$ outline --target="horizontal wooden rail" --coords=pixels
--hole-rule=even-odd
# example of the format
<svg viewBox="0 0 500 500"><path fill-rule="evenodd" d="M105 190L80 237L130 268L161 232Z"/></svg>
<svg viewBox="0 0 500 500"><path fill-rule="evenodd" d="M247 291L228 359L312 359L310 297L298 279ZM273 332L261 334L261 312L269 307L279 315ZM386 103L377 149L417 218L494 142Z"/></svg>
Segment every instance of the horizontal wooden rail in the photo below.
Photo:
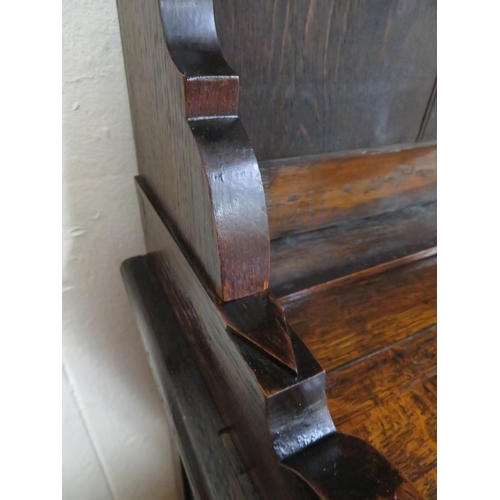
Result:
<svg viewBox="0 0 500 500"><path fill-rule="evenodd" d="M336 154L261 162L260 167L265 192L271 241L292 233L297 233L314 230L345 222L405 208L436 200L436 165L437 149L434 142L421 145L403 145L380 149L360 150Z"/></svg>

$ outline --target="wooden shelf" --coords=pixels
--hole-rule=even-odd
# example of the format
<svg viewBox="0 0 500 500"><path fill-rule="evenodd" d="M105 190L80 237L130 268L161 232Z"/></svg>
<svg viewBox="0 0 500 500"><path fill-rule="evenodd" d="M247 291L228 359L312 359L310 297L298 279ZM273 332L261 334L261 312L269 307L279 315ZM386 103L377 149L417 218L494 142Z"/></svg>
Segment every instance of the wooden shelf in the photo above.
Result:
<svg viewBox="0 0 500 500"><path fill-rule="evenodd" d="M270 238L274 240L293 234L313 231L333 226L337 224L395 211L436 200L437 162L437 148L435 143L396 145L390 147L359 150L339 153L261 162L259 166L265 192Z"/></svg>
<svg viewBox="0 0 500 500"><path fill-rule="evenodd" d="M270 288L276 296L281 297L316 285L383 264L434 248L437 244L436 229L436 202L429 202L400 210L336 225L332 227L282 238L271 242L271 271Z"/></svg>
<svg viewBox="0 0 500 500"><path fill-rule="evenodd" d="M436 335L436 256L366 277L362 277L343 284L339 281L311 288L303 293L291 295L280 300L290 323L327 372L326 390L329 407L339 431L367 440L388 458L421 492L429 500L436 498L436 360L437 356Z"/></svg>
<svg viewBox="0 0 500 500"><path fill-rule="evenodd" d="M436 202L435 81L434 2L414 2L395 18L392 8L354 8L347 2L280 2L267 2L265 7L253 2L183 2L179 0L117 0L139 171L136 181L147 256L129 261L121 268L157 381L170 407L186 472L196 498L258 498L264 500L421 499L407 475L430 498L435 498L435 322Z"/></svg>

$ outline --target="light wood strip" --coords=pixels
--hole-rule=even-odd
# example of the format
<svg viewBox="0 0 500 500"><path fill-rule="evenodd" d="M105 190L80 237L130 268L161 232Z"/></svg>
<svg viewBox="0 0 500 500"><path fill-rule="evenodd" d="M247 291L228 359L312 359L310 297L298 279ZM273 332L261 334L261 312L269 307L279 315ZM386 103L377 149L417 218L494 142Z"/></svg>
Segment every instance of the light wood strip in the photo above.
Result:
<svg viewBox="0 0 500 500"><path fill-rule="evenodd" d="M313 288L310 293L291 301L285 297L280 301L286 312L288 321L325 369L329 371L351 361L384 348L436 323L436 256L342 286L331 288L315 293Z"/></svg>
<svg viewBox="0 0 500 500"><path fill-rule="evenodd" d="M329 407L338 426L357 415L371 409L395 395L403 393L413 386L435 375L437 370L437 328L433 326L387 348L348 364L327 374L326 389Z"/></svg>
<svg viewBox="0 0 500 500"><path fill-rule="evenodd" d="M287 234L304 232L327 227L348 220L355 220L436 200L436 164L437 152L435 144L427 144L419 147L395 146L386 149L360 150L326 156L307 157L259 163L264 186L271 239L277 239Z"/></svg>

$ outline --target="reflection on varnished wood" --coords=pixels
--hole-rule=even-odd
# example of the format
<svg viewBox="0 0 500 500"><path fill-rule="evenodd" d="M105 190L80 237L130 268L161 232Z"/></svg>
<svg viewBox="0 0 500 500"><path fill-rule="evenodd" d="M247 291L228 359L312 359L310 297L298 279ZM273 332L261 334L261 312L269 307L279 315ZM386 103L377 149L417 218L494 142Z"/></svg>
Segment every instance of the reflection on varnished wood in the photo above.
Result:
<svg viewBox="0 0 500 500"><path fill-rule="evenodd" d="M380 149L358 150L332 154L277 160L259 163L265 192L271 241L292 233L307 232L362 218L405 208L435 200L437 171L436 165L437 149L435 143L419 147L411 144L392 146Z"/></svg>
<svg viewBox="0 0 500 500"><path fill-rule="evenodd" d="M420 491L429 499L435 498L436 492L431 483L435 474L437 462L437 412L436 407L437 379L435 375L429 379L419 382L405 391L382 402L366 412L358 415L340 425L340 430L368 441L386 456L389 461L398 467L405 476L411 481L426 485L425 491ZM369 371L366 376L370 376Z"/></svg>
<svg viewBox="0 0 500 500"><path fill-rule="evenodd" d="M340 426L354 417L383 403L390 398L406 392L414 386L436 375L436 360L437 356L436 327L432 326L390 346L379 350L329 372L327 383L327 395L330 409L336 420L336 424Z"/></svg>
<svg viewBox="0 0 500 500"><path fill-rule="evenodd" d="M280 299L291 324L327 371L327 397L330 410L340 431L367 440L404 474L428 500L436 499L437 456L436 435L437 422L436 395L437 388L436 365L437 356L436 331L436 257L432 257L343 285L312 288L305 293Z"/></svg>
<svg viewBox="0 0 500 500"><path fill-rule="evenodd" d="M286 296L281 300L289 321L297 333L308 346L321 364L328 371L367 354L386 347L436 323L436 258L430 258L352 283L342 287L333 286L317 294L311 289L310 293L292 302L287 302Z"/></svg>
<svg viewBox="0 0 500 500"><path fill-rule="evenodd" d="M435 81L435 0L408 2L377 0L365 1L217 0L214 18L212 0L118 0L123 43L140 175L139 194L148 257L124 267L124 276L163 387L173 397L179 435L184 436L184 460L192 463L190 480L201 484L197 497L218 498L216 485L210 484L214 464L203 465L214 449L222 458L232 448L237 456L238 480L223 481L230 468L224 458L214 476L225 489L224 498L240 498L252 490L262 499L411 500L420 496L404 475L431 499L435 494L435 320L435 228L436 148L431 143L415 148L415 141L433 140ZM204 384L186 384L194 390L207 385L216 415L208 427L207 449L196 455L192 437L203 434L203 419L190 425L184 416L193 412L192 401L177 392L185 376L175 371L179 357L165 352L165 305L167 301ZM330 154L334 151L381 146L383 150ZM354 436L336 432L329 409L341 430ZM267 285L283 299L276 302ZM174 341L178 354L187 349ZM310 351L324 364L326 375Z"/></svg>
<svg viewBox="0 0 500 500"><path fill-rule="evenodd" d="M270 289L276 296L284 296L320 284L382 265L429 250L437 245L436 228L436 202L430 202L425 204L409 207L398 211L381 214L370 218L352 221L321 230L304 233L276 240L271 243L271 270Z"/></svg>
<svg viewBox="0 0 500 500"><path fill-rule="evenodd" d="M215 0L215 19L222 51L231 66L241 78L240 107L241 118L259 160L292 157L320 153L411 142L416 140L436 76L436 0L401 1L387 0Z"/></svg>

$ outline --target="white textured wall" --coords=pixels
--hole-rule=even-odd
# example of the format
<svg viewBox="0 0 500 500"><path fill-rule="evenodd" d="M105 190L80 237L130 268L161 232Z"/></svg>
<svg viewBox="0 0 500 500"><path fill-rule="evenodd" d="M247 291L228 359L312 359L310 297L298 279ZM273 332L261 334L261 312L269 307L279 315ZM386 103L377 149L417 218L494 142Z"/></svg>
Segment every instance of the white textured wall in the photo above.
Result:
<svg viewBox="0 0 500 500"><path fill-rule="evenodd" d="M177 456L168 432L168 425L132 315L120 277L119 266L124 259L144 252L138 207L132 179L137 172L115 0L63 0L63 333L63 500L105 500L174 499L181 498Z"/></svg>

